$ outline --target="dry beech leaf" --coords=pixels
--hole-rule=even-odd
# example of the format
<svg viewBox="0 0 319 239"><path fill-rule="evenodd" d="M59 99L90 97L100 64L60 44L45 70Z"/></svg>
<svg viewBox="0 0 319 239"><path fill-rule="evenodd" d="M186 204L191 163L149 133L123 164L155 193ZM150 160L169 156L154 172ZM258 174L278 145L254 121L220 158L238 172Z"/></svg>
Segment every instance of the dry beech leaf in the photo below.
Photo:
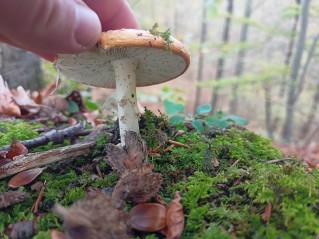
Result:
<svg viewBox="0 0 319 239"><path fill-rule="evenodd" d="M0 113L9 116L21 116L21 113L20 108L15 102L13 99L13 96L6 83L3 79L1 75L0 76Z"/></svg>
<svg viewBox="0 0 319 239"><path fill-rule="evenodd" d="M13 94L13 98L16 103L20 108L22 113L27 116L32 115L38 113L41 108L41 106L35 103L35 102L29 95L22 86L19 86L15 89L17 90L11 90L12 94Z"/></svg>
<svg viewBox="0 0 319 239"><path fill-rule="evenodd" d="M17 156L24 154L26 154L28 153L28 149L19 141L17 140L13 140L10 146L10 148L9 150L6 154L6 158L12 159Z"/></svg>
<svg viewBox="0 0 319 239"><path fill-rule="evenodd" d="M153 232L158 231L166 227L166 219L167 211L166 207L160 204L156 203L142 203L132 208L130 212L130 218L131 228L141 231L146 232Z"/></svg>
<svg viewBox="0 0 319 239"><path fill-rule="evenodd" d="M26 192L16 191L12 191L8 192L0 193L0 209L5 208L9 206L17 203L22 202L29 198L29 196Z"/></svg>
<svg viewBox="0 0 319 239"><path fill-rule="evenodd" d="M65 237L64 233L60 231L56 230L50 230L50 238L53 239L64 239Z"/></svg>
<svg viewBox="0 0 319 239"><path fill-rule="evenodd" d="M167 239L179 239L181 236L184 228L185 220L184 216L183 207L181 203L180 204L181 197L179 193L180 192L175 192L174 198L172 202L167 206L167 215L166 220L167 224L167 228L164 232L165 235L166 233Z"/></svg>
<svg viewBox="0 0 319 239"><path fill-rule="evenodd" d="M34 169L30 169L17 174L9 181L8 186L11 188L18 188L18 187L26 185L32 182L35 178L41 174L44 168L32 168Z"/></svg>

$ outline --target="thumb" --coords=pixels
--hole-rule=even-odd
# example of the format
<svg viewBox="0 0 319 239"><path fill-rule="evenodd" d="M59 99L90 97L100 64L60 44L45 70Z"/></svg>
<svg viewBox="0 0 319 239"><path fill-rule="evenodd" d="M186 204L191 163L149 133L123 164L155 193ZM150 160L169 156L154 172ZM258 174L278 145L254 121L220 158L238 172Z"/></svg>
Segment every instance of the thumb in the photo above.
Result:
<svg viewBox="0 0 319 239"><path fill-rule="evenodd" d="M88 7L80 0L36 0L20 1L0 0L0 39L11 44L36 52L49 53L78 53L94 46L97 42L101 33L101 24L98 17L95 12Z"/></svg>

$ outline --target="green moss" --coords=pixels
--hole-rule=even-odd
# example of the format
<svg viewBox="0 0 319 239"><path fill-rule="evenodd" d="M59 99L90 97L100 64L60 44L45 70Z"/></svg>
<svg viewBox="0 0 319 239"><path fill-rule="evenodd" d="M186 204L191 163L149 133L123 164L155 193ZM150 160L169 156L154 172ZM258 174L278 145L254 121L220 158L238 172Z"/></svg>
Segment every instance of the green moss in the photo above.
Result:
<svg viewBox="0 0 319 239"><path fill-rule="evenodd" d="M119 175L115 173L110 173L110 174L106 176L102 179L99 178L95 180L92 184L93 187L98 188L103 188L107 187L114 186L115 182L119 179Z"/></svg>
<svg viewBox="0 0 319 239"><path fill-rule="evenodd" d="M49 230L47 231L39 231L36 235L31 238L33 239L51 239L50 231Z"/></svg>
<svg viewBox="0 0 319 239"><path fill-rule="evenodd" d="M12 140L15 139L22 141L23 140L31 139L37 137L38 137L39 134L37 132L33 131L41 126L38 124L27 123L27 122L20 120L14 120L10 121L0 122L0 147L2 146L11 144Z"/></svg>
<svg viewBox="0 0 319 239"><path fill-rule="evenodd" d="M95 157L100 156L102 153L105 147L105 146L109 141L110 140L108 136L106 135L102 135L102 136L96 139L94 147L92 151L92 156Z"/></svg>
<svg viewBox="0 0 319 239"><path fill-rule="evenodd" d="M300 162L291 160L276 164L268 164L269 160L282 157L281 152L272 145L271 141L246 130L234 129L229 129L216 133L207 132L203 135L185 129L185 133L173 139L186 145L190 148L176 146L167 152L162 151L169 143L165 143L159 152L160 157L149 156L149 162L154 163L154 170L162 174L164 179L162 189L160 193L167 202L171 201L176 190L181 192L186 222L182 239L199 238L203 239L256 238L283 238L287 239L302 238L315 238L319 233L319 171L308 172ZM118 174L112 173L109 166L102 160L98 165L105 176L104 179L93 179L90 172L76 173L75 169L91 163L84 157L77 160L66 168L54 169L48 168L38 179L46 183L45 193L39 209L43 214L38 220L38 230L35 238L48 238L49 230L55 228L62 229L61 222L56 215L51 212L52 206L57 203L67 206L84 197L86 190L90 187L99 188L112 187L118 179ZM142 136L146 141L149 148L154 148L162 142L164 132L169 139L173 136L176 129L169 127L166 116L162 115L157 116L147 109L140 122ZM38 193L33 193L30 199L22 203L0 211L0 232L3 232L7 225L21 220L33 218L30 208ZM102 138L96 143L95 156L101 155L108 139ZM272 209L270 220L265 222L262 217L267 203L271 203ZM8 191L7 180L1 180L0 185L0 191ZM142 238L161 238L158 233L145 235L139 234ZM21 189L30 192L29 186ZM214 160L218 161L219 165L214 164Z"/></svg>
<svg viewBox="0 0 319 239"><path fill-rule="evenodd" d="M39 232L43 232L47 231L51 229L55 229L62 230L61 221L57 215L58 214L52 213L48 213L43 216L39 217L37 221L37 231Z"/></svg>
<svg viewBox="0 0 319 239"><path fill-rule="evenodd" d="M159 116L156 115L151 111L146 108L145 107L145 111L143 115L142 115L139 123L141 135L146 142L149 149L150 148L151 149L156 147L165 140L165 134L166 134L170 135L171 131L170 127L169 126L168 117L160 112Z"/></svg>

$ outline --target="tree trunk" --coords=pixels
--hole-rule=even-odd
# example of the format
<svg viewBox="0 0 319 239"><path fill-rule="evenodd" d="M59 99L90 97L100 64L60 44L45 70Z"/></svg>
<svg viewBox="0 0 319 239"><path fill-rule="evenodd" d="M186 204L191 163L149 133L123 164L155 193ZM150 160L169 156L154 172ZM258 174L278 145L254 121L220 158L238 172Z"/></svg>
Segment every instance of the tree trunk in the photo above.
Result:
<svg viewBox="0 0 319 239"><path fill-rule="evenodd" d="M235 76L239 78L242 74L244 66L244 60L246 53L246 49L240 49L237 56L237 61L235 67ZM237 114L238 106L238 90L239 82L232 87L232 96L230 104L230 112L233 114ZM240 34L240 43L244 43L247 42L248 34L249 24L245 23L242 26ZM252 10L251 8L252 2L254 0L248 0L246 1L244 17L248 20L250 18Z"/></svg>
<svg viewBox="0 0 319 239"><path fill-rule="evenodd" d="M30 52L25 51L8 45L0 42L0 73L8 84L10 88L15 88L20 85L26 89L33 90L38 90L42 85L42 78L41 61L39 57Z"/></svg>
<svg viewBox="0 0 319 239"><path fill-rule="evenodd" d="M271 87L264 87L265 99L265 122L267 134L269 138L273 140L273 131L272 118L271 101Z"/></svg>
<svg viewBox="0 0 319 239"><path fill-rule="evenodd" d="M209 0L203 0L202 11L201 25L200 36L200 41L199 56L198 63L197 76L197 80L198 82L202 82L203 80L204 60L203 48L203 44L205 43L207 35L207 5ZM202 88L198 86L196 87L195 98L195 103L194 110L200 103L201 89Z"/></svg>
<svg viewBox="0 0 319 239"><path fill-rule="evenodd" d="M294 46L297 33L297 28L299 20L299 17L300 13L299 13L295 15L294 20L291 31L292 32L292 36L289 38L288 49L287 53L286 54L284 62L284 66L288 69L290 65L292 55L293 51L293 46ZM286 80L287 75L285 74L282 79L280 87L279 96L282 97L285 95L287 83ZM296 3L299 7L300 3L300 0L296 0Z"/></svg>
<svg viewBox="0 0 319 239"><path fill-rule="evenodd" d="M222 39L222 45L226 45L229 41L229 36L233 12L233 0L228 0L227 9L227 15L225 19L223 30ZM225 54L222 51L217 61L216 72L215 80L219 80L223 77L224 71ZM214 111L215 111L217 104L219 96L218 91L218 87L217 87L213 89L213 93L211 103Z"/></svg>
<svg viewBox="0 0 319 239"><path fill-rule="evenodd" d="M301 127L301 131L300 132L301 138L305 138L310 130L311 127L313 123L315 116L316 113L318 108L319 100L319 81L317 81L317 85L316 92L313 98L311 107L310 108L305 124Z"/></svg>
<svg viewBox="0 0 319 239"><path fill-rule="evenodd" d="M289 82L288 87L288 92L286 106L286 113L285 120L282 133L282 137L283 141L287 142L291 141L293 135L294 121L294 110L295 104L298 99L299 93L300 93L297 88L298 84L298 78L303 52L305 45L305 41L308 23L308 19L309 11L310 0L303 0L302 3L301 22L300 31L297 42L295 54L293 59Z"/></svg>

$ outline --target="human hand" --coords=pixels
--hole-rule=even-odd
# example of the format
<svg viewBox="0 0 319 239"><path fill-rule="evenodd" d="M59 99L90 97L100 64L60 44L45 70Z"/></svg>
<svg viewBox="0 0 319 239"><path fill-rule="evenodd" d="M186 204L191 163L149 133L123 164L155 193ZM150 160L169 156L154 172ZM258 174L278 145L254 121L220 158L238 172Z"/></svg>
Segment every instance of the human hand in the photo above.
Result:
<svg viewBox="0 0 319 239"><path fill-rule="evenodd" d="M76 54L91 48L98 42L101 32L113 29L126 28L137 28L138 24L126 0L33 0L23 1L11 0L0 0L0 41L2 41L20 48L32 51L49 60L53 61L56 54L61 53Z"/></svg>

